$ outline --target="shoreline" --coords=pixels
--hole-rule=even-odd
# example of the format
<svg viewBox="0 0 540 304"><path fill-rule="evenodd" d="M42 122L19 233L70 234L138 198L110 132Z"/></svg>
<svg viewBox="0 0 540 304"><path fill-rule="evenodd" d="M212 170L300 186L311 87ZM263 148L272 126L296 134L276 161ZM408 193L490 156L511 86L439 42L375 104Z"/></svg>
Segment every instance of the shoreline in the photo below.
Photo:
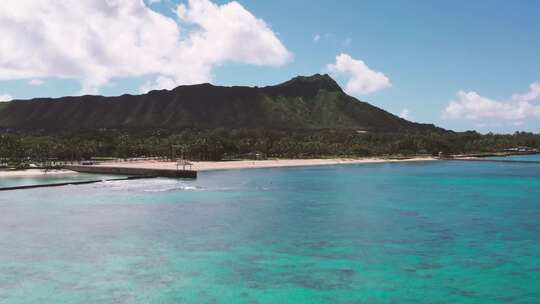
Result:
<svg viewBox="0 0 540 304"><path fill-rule="evenodd" d="M191 161L191 170L199 172L252 169L277 168L297 167L320 166L360 164L377 164L392 163L423 162L441 160L446 160L445 158L441 158L430 156L416 156L408 158L375 157L363 158L327 158L305 159L278 159L256 160L238 160L216 161ZM108 161L93 165L89 165L89 167L106 167L166 170L176 171L178 162L150 160L134 160L132 161ZM45 171L42 169L31 168L33 169L15 170L0 170L0 178L17 178L37 176L44 176L70 174L81 174L78 172L66 169L53 170ZM464 155L453 155L451 159L458 160L468 160L481 159L487 156L494 156L494 154L466 154ZM523 155L526 153L498 153L497 156Z"/></svg>
<svg viewBox="0 0 540 304"><path fill-rule="evenodd" d="M198 161L190 162L192 165L190 169L199 172L204 172L230 170L259 169L270 168L282 168L337 165L362 164L373 164L396 163L412 162L433 161L438 160L438 158L432 157L423 157L399 158L339 158L317 159L279 159L257 160L208 161ZM89 167L99 167L130 168L142 169L165 170L177 171L177 163L168 161L144 160L139 161L115 162L104 162L94 165L89 165ZM0 178L21 178L25 177L76 174L81 174L78 172L66 169L45 171L41 169L26 169L24 170L0 170Z"/></svg>
<svg viewBox="0 0 540 304"><path fill-rule="evenodd" d="M344 158L322 159L293 159L259 160L245 160L221 162L194 162L193 169L202 172L214 171L231 170L256 169L273 168L309 167L314 166L350 165L357 164L373 164L396 163L411 162L434 161L438 159L431 157L412 157L414 158L400 159L372 158L355 159L357 158Z"/></svg>
<svg viewBox="0 0 540 304"><path fill-rule="evenodd" d="M26 169L22 170L0 170L0 178L7 177L21 177L44 176L57 175L70 174L78 174L77 172L69 170L51 170L45 171L41 169Z"/></svg>
<svg viewBox="0 0 540 304"><path fill-rule="evenodd" d="M257 169L266 168L300 167L311 166L339 165L356 164L400 163L407 162L433 161L438 159L433 157L411 157L413 158L401 159L375 158L343 158L321 159L280 159L258 160L213 161L201 161L191 162L191 169L195 171L202 172L228 170ZM132 162L105 162L95 166L127 168L157 169L166 170L176 170L176 162L150 161L134 161Z"/></svg>
<svg viewBox="0 0 540 304"><path fill-rule="evenodd" d="M432 161L439 160L434 157L412 157L402 159L380 158L340 158L318 159L280 159L258 160L211 161L201 161L191 162L192 166L191 169L195 171L202 172L229 170L258 169L269 168L301 167L358 164L371 164L394 163ZM130 168L167 170L176 170L176 162L172 162L147 160L141 161L115 162L105 162L95 165L90 165L93 167L107 167ZM44 176L70 174L81 174L78 172L66 169L45 171L41 169L27 169L23 170L0 170L0 178L17 178L37 176Z"/></svg>

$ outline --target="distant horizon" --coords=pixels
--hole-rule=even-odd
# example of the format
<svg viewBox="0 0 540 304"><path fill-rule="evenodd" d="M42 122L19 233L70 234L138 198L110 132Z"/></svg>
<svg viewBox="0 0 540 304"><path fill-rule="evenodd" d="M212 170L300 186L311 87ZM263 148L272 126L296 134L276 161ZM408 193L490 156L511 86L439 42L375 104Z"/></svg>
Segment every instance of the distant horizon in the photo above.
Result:
<svg viewBox="0 0 540 304"><path fill-rule="evenodd" d="M230 1L178 0L113 1L97 5L93 1L85 0L71 6L27 1L7 2L0 10L0 33L4 42L0 50L0 101L87 95L118 96L125 94L135 95L155 89L169 89L182 85L209 83L219 86L260 86L280 83L297 75L330 74L348 94L408 120L434 124L443 128L458 131L474 130L480 133L510 134L519 131L540 133L540 61L536 59L540 50L540 21L536 14L540 9L540 3L533 1L508 2L503 0L470 2L461 0L450 3L428 3L420 1L375 1L335 3L328 1L273 1L269 3L251 0Z"/></svg>

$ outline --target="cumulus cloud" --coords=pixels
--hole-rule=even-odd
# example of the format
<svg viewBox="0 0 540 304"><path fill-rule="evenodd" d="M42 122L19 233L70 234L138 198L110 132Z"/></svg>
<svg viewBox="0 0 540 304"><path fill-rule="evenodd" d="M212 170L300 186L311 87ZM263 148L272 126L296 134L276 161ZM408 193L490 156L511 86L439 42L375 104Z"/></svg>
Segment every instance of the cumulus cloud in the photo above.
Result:
<svg viewBox="0 0 540 304"><path fill-rule="evenodd" d="M540 99L540 82L534 82L536 83L532 83L529 87L529 92L522 94L514 94L513 96L513 100L516 101L531 101L535 100Z"/></svg>
<svg viewBox="0 0 540 304"><path fill-rule="evenodd" d="M399 115L399 117L404 119L409 120L411 119L410 112L408 109L403 109Z"/></svg>
<svg viewBox="0 0 540 304"><path fill-rule="evenodd" d="M177 84L175 80L175 79L168 77L163 76L159 76L153 81L148 81L142 85L139 89L140 93L145 93L155 89L174 89Z"/></svg>
<svg viewBox="0 0 540 304"><path fill-rule="evenodd" d="M11 95L7 94L0 94L0 102L7 102L12 100L14 98Z"/></svg>
<svg viewBox="0 0 540 304"><path fill-rule="evenodd" d="M361 60L354 59L349 54L341 54L336 57L336 62L333 64L328 64L327 68L333 75L343 75L350 78L349 79L344 90L349 94L354 95L366 95L383 89L391 86L390 80L382 73L371 69Z"/></svg>
<svg viewBox="0 0 540 304"><path fill-rule="evenodd" d="M534 83L531 87L531 92L520 95L516 95L509 101L500 101L479 95L477 92L470 92L458 91L456 100L452 100L443 112L443 118L450 119L462 119L483 122L481 123L507 121L518 125L523 123L523 120L530 118L540 118L540 106L529 102L540 97L534 93L535 88Z"/></svg>
<svg viewBox="0 0 540 304"><path fill-rule="evenodd" d="M189 0L186 5L182 4L177 7L177 20L167 17L149 9L142 0L118 0L98 1L92 0L62 1L21 0L3 2L0 14L0 80L15 79L28 79L52 77L76 79L81 81L83 93L95 93L112 78L155 75L155 80L145 85L145 89L156 88L162 85L170 86L170 80L176 85L211 81L213 67L229 61L247 64L276 66L285 64L291 60L292 56L268 25L262 20L257 18L237 2L217 5L207 0Z"/></svg>

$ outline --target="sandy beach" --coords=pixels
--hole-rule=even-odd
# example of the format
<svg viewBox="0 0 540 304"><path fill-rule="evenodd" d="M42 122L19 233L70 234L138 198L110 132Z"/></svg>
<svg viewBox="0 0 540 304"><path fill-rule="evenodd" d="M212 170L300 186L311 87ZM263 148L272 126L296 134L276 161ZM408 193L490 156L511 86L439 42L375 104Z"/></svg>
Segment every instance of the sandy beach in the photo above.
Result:
<svg viewBox="0 0 540 304"><path fill-rule="evenodd" d="M433 158L422 158L400 159L383 159L379 158L359 159L348 159L345 158L341 159L287 159L265 160L261 160L257 161L253 160L229 161L225 162L193 162L193 169L200 171L225 170L236 169L261 168L285 167L308 166L335 165L350 164L362 164L385 163L425 161L430 161L435 159Z"/></svg>
<svg viewBox="0 0 540 304"><path fill-rule="evenodd" d="M76 172L69 170L56 170L46 171L39 169L29 169L25 170L0 170L0 178L5 177L17 177L38 176L52 175L69 174L76 174Z"/></svg>
<svg viewBox="0 0 540 304"><path fill-rule="evenodd" d="M253 160L223 161L218 162L210 161L203 161L191 162L192 166L185 168L197 171L230 170L240 169L261 168L291 167L304 166L311 166L334 165L357 164L391 163L406 162L433 161L437 158L429 157L414 157L416 158L402 159L368 158L357 159L349 158L319 159L285 159ZM94 166L129 168L177 170L177 163L173 162L146 160L141 161L132 161L122 162L118 161L112 162L104 162ZM15 177L38 176L68 174L74 174L78 173L70 170L61 170L45 171L38 169L27 169L29 170L8 171L10 170L0 171L0 178L5 177Z"/></svg>
<svg viewBox="0 0 540 304"><path fill-rule="evenodd" d="M432 157L414 157L416 158L404 159L365 158L361 159L344 158L326 159L282 159L223 161L220 162L206 161L191 162L192 165L191 170L202 171L225 170L241 169L260 168L290 167L303 166L337 165L348 164L362 164L385 163L407 162L428 161L432 161L436 159ZM97 166L118 167L144 168L153 169L164 169L175 170L177 166L176 162L148 161L135 161L131 162L110 162L102 163Z"/></svg>

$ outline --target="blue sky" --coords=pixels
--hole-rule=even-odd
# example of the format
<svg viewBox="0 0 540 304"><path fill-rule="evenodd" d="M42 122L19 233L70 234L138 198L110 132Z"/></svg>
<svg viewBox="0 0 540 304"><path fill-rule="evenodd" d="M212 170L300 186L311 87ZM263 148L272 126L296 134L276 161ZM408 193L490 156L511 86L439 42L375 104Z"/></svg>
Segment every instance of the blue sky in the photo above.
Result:
<svg viewBox="0 0 540 304"><path fill-rule="evenodd" d="M219 85L241 85L258 86L279 83L297 75L331 72L345 89L352 76L346 65L362 61L371 71L384 74L389 82L369 92L356 90L350 94L398 115L402 114L415 121L431 123L456 130L476 129L481 132L512 132L518 130L540 132L540 100L537 96L534 83L540 82L540 2L532 0L510 1L489 0L481 1L326 1L239 0L239 4L256 18L263 20L285 49L261 59L240 59L236 53L213 61L207 76L212 83ZM0 94L9 95L13 98L53 97L81 94L81 80L76 77L58 77L58 73L47 74L41 70L35 77L0 76ZM152 82L157 73L142 75L137 71L137 75L116 73L99 86L99 94L118 95L125 93L138 93L144 83ZM178 5L184 1L168 0L145 2L149 8L179 23L180 31L186 31L199 24L185 25L178 21ZM344 69L330 70L328 64L336 64L336 55L345 54L352 59L342 64ZM262 52L265 45L253 48L254 52ZM38 79L44 82L29 84L29 79ZM230 1L213 1L217 5L224 5ZM182 78L174 78L174 83L182 82ZM187 83L196 82L190 78Z"/></svg>

